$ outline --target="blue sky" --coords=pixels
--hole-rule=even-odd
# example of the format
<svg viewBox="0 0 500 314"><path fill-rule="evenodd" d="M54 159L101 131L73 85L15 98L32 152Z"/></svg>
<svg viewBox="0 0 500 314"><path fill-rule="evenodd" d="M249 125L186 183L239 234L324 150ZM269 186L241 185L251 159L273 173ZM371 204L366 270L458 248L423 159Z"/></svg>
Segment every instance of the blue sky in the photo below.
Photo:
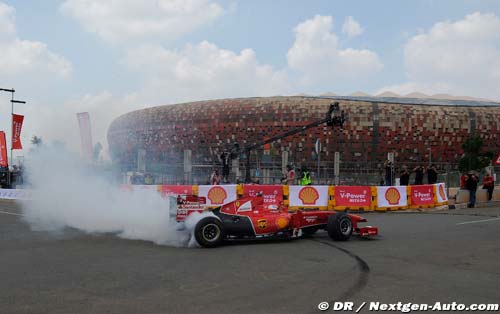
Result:
<svg viewBox="0 0 500 314"><path fill-rule="evenodd" d="M500 61L500 2L491 0L417 1L249 1L174 0L144 1L120 0L70 0L18 1L0 0L0 51L3 55L0 65L0 87L17 89L16 97L28 101L28 105L16 111L27 115L23 137L26 147L32 135L37 134L47 141L56 140L67 142L69 146L78 149L78 134L75 113L89 110L92 119L94 141L105 142L105 134L110 122L120 114L149 106L204 99L258 96L335 93L345 95L358 91L376 94L388 90L402 95L417 91L431 94L442 93L499 99ZM10 130L7 114L9 95L0 93L0 124Z"/></svg>

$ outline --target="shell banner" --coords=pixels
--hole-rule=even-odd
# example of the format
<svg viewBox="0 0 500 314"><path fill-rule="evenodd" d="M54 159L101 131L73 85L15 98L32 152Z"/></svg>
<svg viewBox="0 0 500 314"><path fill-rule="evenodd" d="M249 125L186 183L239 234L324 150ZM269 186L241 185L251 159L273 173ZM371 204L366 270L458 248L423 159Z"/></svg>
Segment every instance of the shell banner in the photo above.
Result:
<svg viewBox="0 0 500 314"><path fill-rule="evenodd" d="M407 198L407 186L377 186L377 206L381 208L388 207L403 207L408 205Z"/></svg>
<svg viewBox="0 0 500 314"><path fill-rule="evenodd" d="M258 193L262 193L263 199L265 205L279 205L283 200L283 185L243 185L243 195L253 197Z"/></svg>
<svg viewBox="0 0 500 314"><path fill-rule="evenodd" d="M447 196L445 183L437 183L439 184L435 184L436 189L437 203L443 203L448 201L448 197Z"/></svg>
<svg viewBox="0 0 500 314"><path fill-rule="evenodd" d="M434 203L434 185L412 185L414 186L410 186L411 194L411 205L433 205Z"/></svg>
<svg viewBox="0 0 500 314"><path fill-rule="evenodd" d="M335 186L335 206L358 207L369 207L371 204L371 186Z"/></svg>
<svg viewBox="0 0 500 314"><path fill-rule="evenodd" d="M229 202L236 200L237 196L236 185L200 185L199 188L198 196L205 197L207 206L220 206Z"/></svg>
<svg viewBox="0 0 500 314"><path fill-rule="evenodd" d="M328 186L289 186L289 205L292 207L327 207L329 198L328 191Z"/></svg>

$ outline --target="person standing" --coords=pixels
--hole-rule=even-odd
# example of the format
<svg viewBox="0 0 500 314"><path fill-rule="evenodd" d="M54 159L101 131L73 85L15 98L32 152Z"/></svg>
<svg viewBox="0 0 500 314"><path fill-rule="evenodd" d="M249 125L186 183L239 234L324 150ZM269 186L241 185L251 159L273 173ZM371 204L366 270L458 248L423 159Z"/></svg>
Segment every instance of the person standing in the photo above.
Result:
<svg viewBox="0 0 500 314"><path fill-rule="evenodd" d="M295 177L295 171L291 165L288 165L286 166L287 172L285 176L282 180L282 183L285 185L291 185L294 183Z"/></svg>
<svg viewBox="0 0 500 314"><path fill-rule="evenodd" d="M424 171L423 167L419 165L420 166L416 166L413 170L414 173L415 171L415 179L414 184L417 185L422 185L423 183Z"/></svg>
<svg viewBox="0 0 500 314"><path fill-rule="evenodd" d="M436 169L435 165L431 165L427 170L428 185L429 184L435 184L437 181L438 173Z"/></svg>
<svg viewBox="0 0 500 314"><path fill-rule="evenodd" d="M302 170L302 176L300 180L300 185L304 185L303 186L307 185L311 185L312 182L310 176L308 169L305 167L303 167Z"/></svg>
<svg viewBox="0 0 500 314"><path fill-rule="evenodd" d="M470 196L469 200L468 207L471 208L475 207L476 199L476 193L477 189L478 179L472 172L469 172L467 176L466 185L466 189L469 190Z"/></svg>
<svg viewBox="0 0 500 314"><path fill-rule="evenodd" d="M485 177L483 179L483 189L486 189L488 194L488 201L491 201L494 188L494 180L493 176L489 173L486 173Z"/></svg>
<svg viewBox="0 0 500 314"><path fill-rule="evenodd" d="M210 178L210 181L212 185L220 185L221 179L221 177L219 173L218 169L215 169Z"/></svg>
<svg viewBox="0 0 500 314"><path fill-rule="evenodd" d="M387 160L384 164L385 172L385 185L388 186L392 186L393 184L393 166L392 162Z"/></svg>
<svg viewBox="0 0 500 314"><path fill-rule="evenodd" d="M406 165L403 165L402 170L400 174L400 185L405 186L406 186L409 184L410 174Z"/></svg>
<svg viewBox="0 0 500 314"><path fill-rule="evenodd" d="M224 183L228 183L229 182L230 166L230 162L231 160L229 152L225 151L220 155L220 157L222 164L222 179Z"/></svg>

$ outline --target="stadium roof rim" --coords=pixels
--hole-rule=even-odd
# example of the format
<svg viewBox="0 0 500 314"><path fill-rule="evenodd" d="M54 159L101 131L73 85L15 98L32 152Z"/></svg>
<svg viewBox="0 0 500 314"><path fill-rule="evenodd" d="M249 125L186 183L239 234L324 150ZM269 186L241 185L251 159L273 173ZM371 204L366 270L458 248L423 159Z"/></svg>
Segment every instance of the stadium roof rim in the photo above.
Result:
<svg viewBox="0 0 500 314"><path fill-rule="evenodd" d="M449 106L481 107L500 107L500 102L486 101L464 100L431 99L427 98L413 98L391 97L382 97L360 96L302 96L305 98L316 98L337 100L358 101L362 101L382 103L390 103L408 105L426 105Z"/></svg>

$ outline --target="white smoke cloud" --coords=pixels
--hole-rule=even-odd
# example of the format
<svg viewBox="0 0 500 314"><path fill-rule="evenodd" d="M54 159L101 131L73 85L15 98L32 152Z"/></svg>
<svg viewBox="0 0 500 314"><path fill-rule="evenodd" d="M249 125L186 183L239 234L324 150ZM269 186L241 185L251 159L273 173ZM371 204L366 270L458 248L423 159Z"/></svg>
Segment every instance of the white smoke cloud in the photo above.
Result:
<svg viewBox="0 0 500 314"><path fill-rule="evenodd" d="M26 171L28 179L32 186L32 199L22 203L24 219L34 230L60 231L68 227L78 229L88 233L114 233L121 238L151 241L160 245L183 246L196 246L192 234L195 224L202 218L213 214L209 212L192 216L186 224L188 228L183 231L176 230L178 225L169 219L169 200L161 197L154 186L150 189L130 191L121 189L108 178L84 165L78 157L60 149L45 147L30 155Z"/></svg>

